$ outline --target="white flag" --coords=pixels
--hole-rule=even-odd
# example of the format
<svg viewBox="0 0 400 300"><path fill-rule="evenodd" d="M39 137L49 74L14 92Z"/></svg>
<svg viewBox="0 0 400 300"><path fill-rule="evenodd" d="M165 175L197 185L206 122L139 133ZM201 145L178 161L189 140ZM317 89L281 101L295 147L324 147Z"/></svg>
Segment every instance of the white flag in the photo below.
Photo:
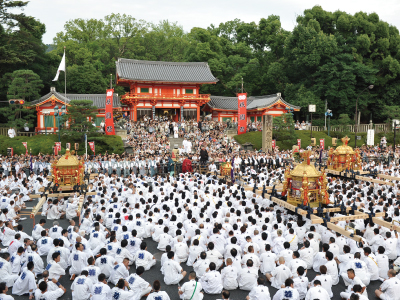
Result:
<svg viewBox="0 0 400 300"><path fill-rule="evenodd" d="M60 73L60 71L64 71L65 73L65 51L64 49L64 53L58 69L57 72L57 73L54 79L53 80L53 81L57 81Z"/></svg>

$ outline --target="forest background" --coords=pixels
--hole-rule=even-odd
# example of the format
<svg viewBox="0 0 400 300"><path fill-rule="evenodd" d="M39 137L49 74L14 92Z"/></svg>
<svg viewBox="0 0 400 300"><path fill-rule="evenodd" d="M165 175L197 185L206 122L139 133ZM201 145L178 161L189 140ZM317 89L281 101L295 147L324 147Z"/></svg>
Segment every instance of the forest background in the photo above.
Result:
<svg viewBox="0 0 400 300"><path fill-rule="evenodd" d="M110 82L110 75L115 81L115 61L119 58L162 61L191 62L208 62L212 72L220 81L215 85L206 85L201 88L201 93L228 96L233 96L240 90L243 77L245 92L253 96L280 93L287 102L301 106L302 110L294 115L295 120L305 120L308 114L308 104L316 104L317 112L313 117L313 125L323 125L325 108L333 111L332 125L341 114L348 114L350 124L354 121L355 101L360 92L372 84L375 88L361 94L358 103L361 114L361 123L368 123L371 118L374 123L384 122L389 116L388 111L399 111L400 73L400 36L397 28L380 19L376 13L359 12L353 15L342 11L330 12L317 5L298 16L293 32L282 29L279 15L270 15L255 22L247 23L237 19L205 28L194 27L188 32L172 20L164 20L156 24L137 19L133 16L124 14L111 14L101 19L75 19L67 22L62 32L56 34L53 44L43 45L42 37L46 30L45 25L34 18L17 11L28 4L22 1L6 0L0 2L0 99L22 98L28 103L48 93L52 85L59 91L64 91L64 72L57 82L52 82L66 46L67 93L104 93ZM8 108L0 108L0 118L7 118ZM116 87L116 93L125 94L124 88Z"/></svg>

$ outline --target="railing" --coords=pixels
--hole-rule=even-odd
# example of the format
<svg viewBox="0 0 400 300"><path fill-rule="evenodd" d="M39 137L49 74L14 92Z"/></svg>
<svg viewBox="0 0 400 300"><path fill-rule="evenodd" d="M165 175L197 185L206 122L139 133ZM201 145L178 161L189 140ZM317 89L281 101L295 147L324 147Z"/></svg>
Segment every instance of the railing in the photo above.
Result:
<svg viewBox="0 0 400 300"><path fill-rule="evenodd" d="M127 94L121 96L121 100L136 100L134 99L140 100L138 99L144 100L148 99L149 100L163 100L168 99L184 101L187 100L210 100L210 94L173 94L169 93L165 94L145 93L125 93Z"/></svg>
<svg viewBox="0 0 400 300"><path fill-rule="evenodd" d="M8 136L7 135L9 134L7 133L9 128L7 127L0 127L0 135Z"/></svg>
<svg viewBox="0 0 400 300"><path fill-rule="evenodd" d="M35 135L40 134L56 134L58 132L58 128L56 127L47 127L47 129L43 127L44 128L38 127L36 127L35 130Z"/></svg>
<svg viewBox="0 0 400 300"><path fill-rule="evenodd" d="M24 131L26 132L17 132L17 136L24 136L31 137L37 134L34 132L28 132Z"/></svg>
<svg viewBox="0 0 400 300"><path fill-rule="evenodd" d="M361 133L362 132L366 132L370 129L374 129L376 134L377 133L382 132L386 132L390 131L390 125L388 124L361 124L357 125L357 132ZM351 132L355 132L355 129L356 125L346 125L346 127L339 125L335 125L330 127L330 131L337 132L341 132L346 131ZM326 130L324 126L312 126L312 131L322 131ZM307 124L306 129L306 130L310 130L311 126Z"/></svg>
<svg viewBox="0 0 400 300"><path fill-rule="evenodd" d="M35 132L18 131L17 131L15 127L14 129L16 133L16 136L26 136L30 137L35 135ZM9 127L0 127L0 135L4 136L8 136L8 133Z"/></svg>

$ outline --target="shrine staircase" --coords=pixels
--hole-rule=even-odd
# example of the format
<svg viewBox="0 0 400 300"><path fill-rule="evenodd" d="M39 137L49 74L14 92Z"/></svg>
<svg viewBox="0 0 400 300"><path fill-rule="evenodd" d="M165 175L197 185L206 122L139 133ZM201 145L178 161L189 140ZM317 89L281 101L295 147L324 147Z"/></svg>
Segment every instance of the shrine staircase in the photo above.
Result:
<svg viewBox="0 0 400 300"><path fill-rule="evenodd" d="M179 149L181 147L184 139L182 138L173 138L173 136L171 137L169 137L170 144L171 150L175 148L175 145L177 145Z"/></svg>

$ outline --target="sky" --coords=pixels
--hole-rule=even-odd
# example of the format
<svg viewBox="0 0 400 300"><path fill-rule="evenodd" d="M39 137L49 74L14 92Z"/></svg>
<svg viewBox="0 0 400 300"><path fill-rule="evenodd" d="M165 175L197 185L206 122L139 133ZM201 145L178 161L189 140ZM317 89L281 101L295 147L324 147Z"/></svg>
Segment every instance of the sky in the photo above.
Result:
<svg viewBox="0 0 400 300"><path fill-rule="evenodd" d="M246 22L254 22L258 23L261 18L265 18L272 14L280 16L282 27L286 30L292 30L296 24L296 17L303 14L305 9L309 9L316 5L320 5L324 10L331 11L341 10L351 14L361 11L368 13L376 12L383 21L400 28L400 0L394 0L302 0L249 0L245 1L231 0L203 0L199 1L187 0L174 0L170 1L162 0L70 0L31 0L24 10L25 14L36 18L46 25L46 33L42 39L45 44L51 44L57 32L63 31L65 23L70 20L80 18L86 19L95 18L100 19L112 13L128 14L135 18L155 23L167 19L172 22L177 22L187 31L194 27L207 28L211 23L216 25L237 18Z"/></svg>

